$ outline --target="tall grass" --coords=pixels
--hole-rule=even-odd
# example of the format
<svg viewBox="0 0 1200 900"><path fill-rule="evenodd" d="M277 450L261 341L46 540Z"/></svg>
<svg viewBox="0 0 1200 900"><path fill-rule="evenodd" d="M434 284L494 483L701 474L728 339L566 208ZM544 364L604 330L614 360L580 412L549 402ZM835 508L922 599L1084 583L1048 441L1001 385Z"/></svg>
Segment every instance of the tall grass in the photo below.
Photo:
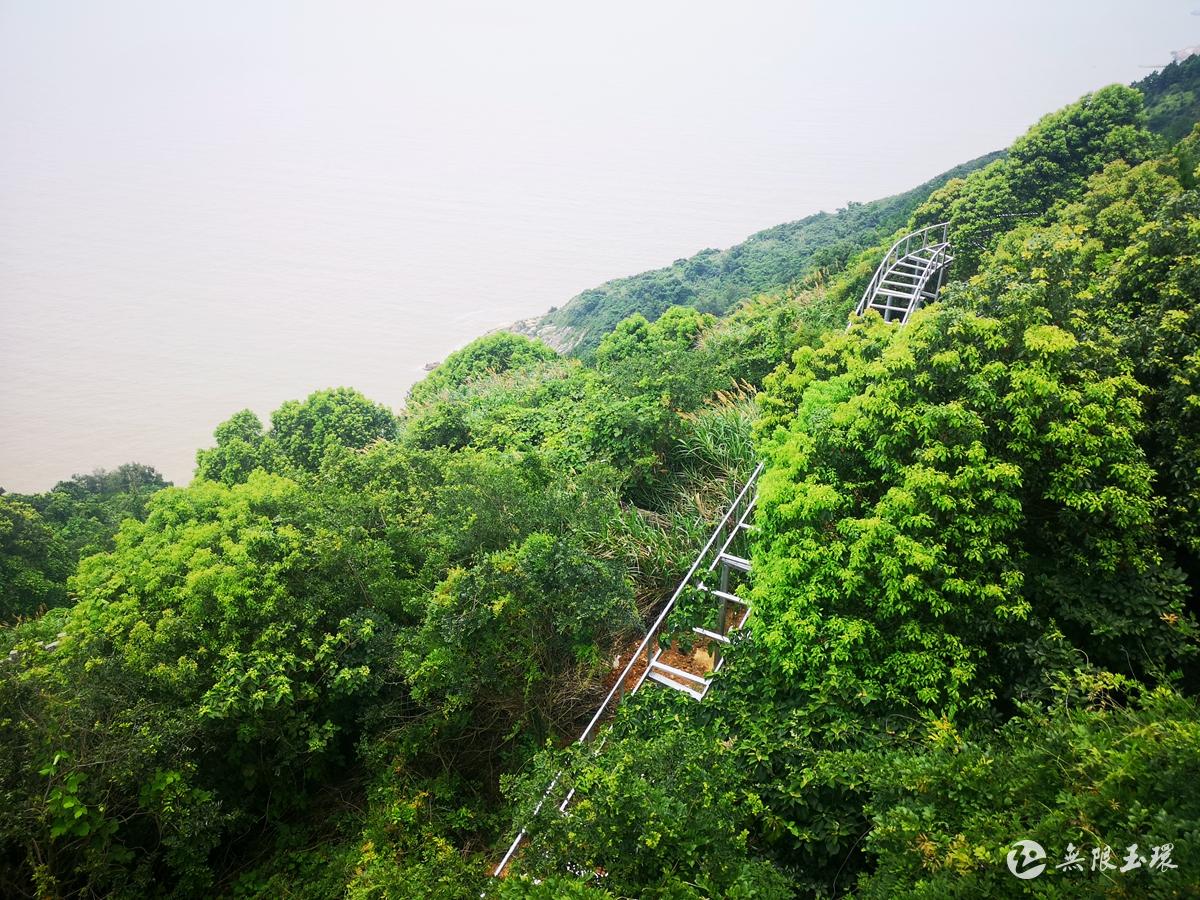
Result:
<svg viewBox="0 0 1200 900"><path fill-rule="evenodd" d="M753 388L742 383L727 391L719 391L701 410L683 415L683 426L668 460L670 473L664 480L658 507L652 510L629 506L620 520L614 522L601 543L614 555L625 559L633 581L639 611L647 618L673 591L715 525L753 471L756 460L750 433L757 412Z"/></svg>

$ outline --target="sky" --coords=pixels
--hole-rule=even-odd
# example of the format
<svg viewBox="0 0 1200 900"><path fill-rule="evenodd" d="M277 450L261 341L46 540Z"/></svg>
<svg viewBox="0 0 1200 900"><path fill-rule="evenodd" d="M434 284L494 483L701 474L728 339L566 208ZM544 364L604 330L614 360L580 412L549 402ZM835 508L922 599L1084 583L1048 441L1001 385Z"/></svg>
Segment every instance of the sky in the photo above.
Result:
<svg viewBox="0 0 1200 900"><path fill-rule="evenodd" d="M0 487L39 491L72 474L137 459L184 483L216 424L246 406L265 417L282 402L331 385L351 385L396 409L422 368L487 330L560 304L582 289L713 247L724 247L768 226L906 190L963 161L1004 146L1040 117L1107 83L1136 81L1180 48L1200 44L1199 0L1051 2L785 2L425 3L124 0L0 0Z"/></svg>

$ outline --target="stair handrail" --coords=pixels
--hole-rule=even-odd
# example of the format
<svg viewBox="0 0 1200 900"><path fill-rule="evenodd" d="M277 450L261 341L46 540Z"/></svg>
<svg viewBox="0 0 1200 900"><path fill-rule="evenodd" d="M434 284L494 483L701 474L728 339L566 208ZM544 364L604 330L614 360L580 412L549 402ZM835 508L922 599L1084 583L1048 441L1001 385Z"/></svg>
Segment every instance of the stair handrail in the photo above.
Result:
<svg viewBox="0 0 1200 900"><path fill-rule="evenodd" d="M621 692L635 664L647 650L652 639L656 639L661 628L680 597L729 523L733 522L736 529L743 513L739 510L766 465L760 461L715 528L667 603L652 624L591 719L574 743L584 743L589 739L615 696ZM516 853L527 832L526 828L522 827L493 873L496 878L503 873ZM564 773L561 769L555 776L533 810L533 816L537 815Z"/></svg>
<svg viewBox="0 0 1200 900"><path fill-rule="evenodd" d="M948 244L948 221L928 225L900 238L890 247L875 272L855 310L855 315L863 315L885 275L896 262L913 252L912 242L919 237L921 244L914 249L918 250L938 244ZM941 233L941 240L933 243L928 239L930 233L939 230ZM896 253L903 246L903 253Z"/></svg>
<svg viewBox="0 0 1200 900"><path fill-rule="evenodd" d="M587 741L608 705L621 688L636 662L654 638L711 549L730 521L736 523L741 505L764 468L764 463L759 462L723 517L718 523L704 546L664 607L629 660L598 710L580 736L578 742Z"/></svg>
<svg viewBox="0 0 1200 900"><path fill-rule="evenodd" d="M902 322L907 322L911 316L922 304L926 288L935 275L953 259L948 256L948 244L941 244L921 271L919 280L915 284L910 300Z"/></svg>

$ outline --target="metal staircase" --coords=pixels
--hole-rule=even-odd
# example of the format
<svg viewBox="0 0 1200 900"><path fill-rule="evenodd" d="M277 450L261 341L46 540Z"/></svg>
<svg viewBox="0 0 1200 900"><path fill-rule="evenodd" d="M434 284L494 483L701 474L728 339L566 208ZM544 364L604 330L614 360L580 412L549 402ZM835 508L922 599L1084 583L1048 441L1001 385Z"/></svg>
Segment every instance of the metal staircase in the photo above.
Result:
<svg viewBox="0 0 1200 900"><path fill-rule="evenodd" d="M658 645L650 657L642 680L633 686L635 691L646 679L685 694L698 701L703 700L712 684L710 676L720 669L724 661L722 647L731 643L729 634L744 625L750 614L750 603L731 592L731 579L735 574L748 575L751 569L750 560L731 551L748 552L747 533L755 527L749 522L757 501L756 483L763 466L760 462L696 559L653 629L654 634L662 633L662 625L684 591L691 588L710 599L715 616L713 629L695 624L690 631L700 639L686 658L671 648L681 659L680 664L672 665L662 660L665 651L660 641L652 642ZM636 651L628 664L631 668L636 666L640 657ZM706 581L716 578L717 587L710 587Z"/></svg>
<svg viewBox="0 0 1200 900"><path fill-rule="evenodd" d="M953 262L948 239L948 222L928 226L905 236L895 243L884 257L856 308L856 315L862 315L869 309L879 310L885 321L905 324L911 315L926 302L936 299L949 265Z"/></svg>
<svg viewBox="0 0 1200 900"><path fill-rule="evenodd" d="M670 598L634 650L606 696L575 743L587 743L596 738L600 726L615 709L624 695L634 693L648 681L680 692L697 701L703 700L711 686L710 677L725 663L721 648L730 643L729 632L744 624L750 613L750 605L729 590L733 572L748 574L751 566L748 559L732 551L746 552L748 545L747 535L754 527L750 522L757 499L756 482L764 467L760 462L717 526ZM692 629L712 651L705 654L693 654L693 658L704 657L704 663L686 668L663 661L664 650L659 639L669 616L689 587L713 598L717 613L715 630L697 626ZM526 830L522 828L493 872L495 876L503 875L525 838ZM559 771L532 812L535 817L557 787L563 773ZM559 804L559 810L564 813L575 794L573 787ZM706 580L715 578L717 587L710 587ZM730 628L732 607L738 607L731 619L736 624ZM692 669L704 668L703 674Z"/></svg>
<svg viewBox="0 0 1200 900"><path fill-rule="evenodd" d="M723 647L731 643L730 632L744 625L752 609L730 584L751 573L748 533L754 529L751 519L757 502L757 480L764 467L760 462L635 650L577 742L589 743L626 693L634 693L649 681L702 702L712 685L711 677L724 665ZM875 308L886 321L902 324L927 301L936 299L952 260L946 222L915 231L896 242L885 255L857 307L856 316ZM711 597L717 612L715 629L698 625L691 628L708 650L688 656L686 665L664 661L665 651L659 639L668 617L688 588ZM527 834L523 827L492 874L503 876ZM563 779L559 771L532 812L535 817ZM565 812L576 794L573 787L558 804L559 812ZM597 741L597 753L605 739Z"/></svg>

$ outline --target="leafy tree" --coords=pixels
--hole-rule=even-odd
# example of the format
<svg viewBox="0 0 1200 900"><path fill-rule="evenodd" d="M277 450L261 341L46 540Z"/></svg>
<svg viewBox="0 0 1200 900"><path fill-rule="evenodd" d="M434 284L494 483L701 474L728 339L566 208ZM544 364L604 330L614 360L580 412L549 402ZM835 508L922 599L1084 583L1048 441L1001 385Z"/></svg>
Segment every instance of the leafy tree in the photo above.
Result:
<svg viewBox="0 0 1200 900"><path fill-rule="evenodd" d="M1150 669L1191 655L1194 632L1177 571L1164 566L1150 530L1156 511L1151 472L1139 447L1139 390L1111 337L1085 338L1083 325L1055 325L1035 285L1018 283L1000 300L1015 312L998 320L947 305L929 310L896 333L874 317L814 349L797 352L795 370L774 375L768 392L799 399L792 414L764 418L768 469L761 483L754 591L760 643L805 696L816 716L928 709L960 714L985 710L993 699L1035 695L1054 671L1074 666L1085 652L1094 662Z"/></svg>
<svg viewBox="0 0 1200 900"><path fill-rule="evenodd" d="M228 420L219 425L214 433L216 447L198 450L197 457L196 477L232 485L245 482L253 471L260 468L269 471L277 471L281 465L279 449L273 440L265 434L261 420L249 408L236 413Z"/></svg>
<svg viewBox="0 0 1200 900"><path fill-rule="evenodd" d="M1156 473L1156 487L1165 502L1167 527L1163 531L1182 554L1194 556L1198 546L1193 514L1200 509L1200 481L1195 464L1200 448L1195 439L1200 378L1195 359L1200 350L1200 322L1191 299L1200 284L1193 251L1200 219L1200 196L1197 192L1193 158L1200 140L1199 134L1182 143L1168 155L1134 166L1116 160L1089 180L1087 193L1076 203L1063 208L1052 226L1017 229L1001 243L982 275L984 290L996 297L1014 276L1037 282L1044 301L1055 318L1068 317L1079 306L1093 311L1089 327L1113 330L1144 392L1146 428L1140 440Z"/></svg>
<svg viewBox="0 0 1200 900"><path fill-rule="evenodd" d="M482 353L498 335L484 340L478 354L470 346L464 359L446 361L451 371L477 373L453 383L430 377L441 389L414 387L406 413L404 439L420 448L488 448L523 452L536 449L575 469L592 462L606 462L626 476L626 496L644 505L654 504L655 486L664 474L671 445L680 428L679 412L695 408L714 390L716 377L699 342L714 318L679 307L652 324L639 316L632 317L602 343L593 362L541 358L542 346L511 335L501 346L536 348L539 358L501 371L467 364L477 356L494 362L494 353Z"/></svg>
<svg viewBox="0 0 1200 900"><path fill-rule="evenodd" d="M417 699L437 702L448 713L471 707L479 720L500 715L509 723L532 721L531 735L541 738L553 731L566 732L580 704L570 669L583 666L582 674L606 672L610 667L604 651L636 622L631 590L620 566L594 558L581 540L536 532L511 549L492 553L467 569L454 569L430 601L422 628L413 637L405 662Z"/></svg>
<svg viewBox="0 0 1200 900"><path fill-rule="evenodd" d="M1048 870L1027 886L1023 895L1058 898L1118 894L1151 898L1181 897L1194 890L1194 874L1187 872L1185 860L1195 858L1200 807L1195 792L1180 788L1200 778L1200 720L1194 700L1165 689L1138 692L1127 706L1105 697L1104 686L1121 685L1121 678L1097 680L1091 702L1031 710L993 733L961 734L946 720L932 721L921 741L865 758L864 764L874 796L867 808L873 822L865 847L878 864L862 881L855 895L867 898L1010 896L1022 890L1005 865L1005 856L1017 839L1040 841L1049 853ZM1118 867L1134 842L1145 862L1129 871L1104 874L1092 871L1092 851L1111 846ZM1171 868L1149 868L1154 846L1171 845ZM1083 857L1082 870L1058 869L1070 843Z"/></svg>
<svg viewBox="0 0 1200 900"><path fill-rule="evenodd" d="M259 469L276 474L297 476L318 471L326 453L335 448L361 449L376 440L395 440L398 435L398 420L392 412L350 388L332 388L315 392L303 401L287 401L272 414L270 431L264 431L261 420L250 410L242 410L218 426L215 433L216 447L198 450L196 477L229 484L244 483L252 472Z"/></svg>
<svg viewBox="0 0 1200 900"><path fill-rule="evenodd" d="M6 512L0 515L0 548L0 566L9 565L9 575L0 580L0 595L7 594L8 604L0 600L0 619L32 614L41 606L57 606L67 601L66 581L80 557L112 548L113 537L124 519L144 519L149 496L168 485L154 468L131 462L111 471L100 469L59 482L49 492L31 495L0 494Z"/></svg>
<svg viewBox="0 0 1200 900"><path fill-rule="evenodd" d="M1154 143L1151 134L1143 128L1142 96L1135 89L1112 85L1087 96L1072 105L1048 115L1014 143L1005 157L961 179L953 180L932 195L912 216L915 227L948 220L953 234L956 274L961 277L975 273L982 254L1019 220L1043 218L1057 201L1078 199L1088 176L1118 158L1136 164L1148 156Z"/></svg>
<svg viewBox="0 0 1200 900"><path fill-rule="evenodd" d="M290 462L302 470L317 471L327 449L336 446L359 449L376 440L394 440L397 436L397 419L390 410L369 400L359 392L349 388L332 388L312 393L304 402L288 401L272 414L271 438Z"/></svg>
<svg viewBox="0 0 1200 900"><path fill-rule="evenodd" d="M814 891L846 890L861 872L863 896L977 896L1011 886L1001 858L1019 832L1050 833L1047 823L1112 821L1142 832L1110 811L1165 809L1171 834L1184 835L1193 812L1164 800L1157 786L1167 779L1188 780L1193 761L1158 742L1141 744L1147 728L1182 735L1195 723L1194 703L1166 690L1128 713L1084 710L1092 695L1071 691L1062 710L1024 702L1063 700L1060 684L1069 677L1139 695L1144 689L1095 667L1120 669L1151 685L1163 678L1194 685L1194 576L1186 564L1195 451L1190 445L1196 328L1191 323L1194 149L1186 142L1164 157L1135 165L1118 158L1090 177L1075 203L1060 205L1041 222L1009 223L995 250L980 256L979 276L899 331L872 318L795 353L793 363L767 379L758 434L769 465L760 489L761 542L755 553L756 626L750 650L734 649L716 701L719 720L740 736L748 763L766 771L753 783L769 809L763 833L777 858L817 876ZM1094 759L1122 761L1108 782L1087 766ZM1132 781L1134 771L1160 773L1149 787ZM1015 712L999 739L989 731Z"/></svg>
<svg viewBox="0 0 1200 900"><path fill-rule="evenodd" d="M41 608L61 605L66 599L65 582L70 570L70 551L31 505L8 495L0 494L0 622L9 621L17 617L35 615Z"/></svg>
<svg viewBox="0 0 1200 900"><path fill-rule="evenodd" d="M1144 443L1157 474L1157 487L1166 500L1168 529L1182 552L1200 561L1200 313L1193 299L1200 293L1200 262L1195 251L1200 239L1200 195L1195 176L1179 165L1191 163L1200 141L1200 130L1170 159L1156 167L1149 163L1128 171L1117 169L1109 174L1112 180L1095 184L1091 203L1104 206L1094 212L1085 207L1075 214L1091 219L1087 226L1103 243L1111 267L1101 269L1096 293L1116 300L1108 323L1122 335L1139 379L1149 390L1146 402L1148 428Z"/></svg>
<svg viewBox="0 0 1200 900"><path fill-rule="evenodd" d="M409 403L431 402L441 392L462 386L475 379L511 371L556 358L557 354L545 344L520 335L507 332L498 332L478 339L452 354L424 379L412 387L409 397Z"/></svg>
<svg viewBox="0 0 1200 900"><path fill-rule="evenodd" d="M816 325L813 321L818 291L782 291L757 296L742 303L704 332L700 344L711 372L711 384L720 389L728 389L739 383L760 389L764 378L779 365L790 359L793 352L800 346L815 342L821 333L828 329Z"/></svg>
<svg viewBox="0 0 1200 900"><path fill-rule="evenodd" d="M579 464L589 458L587 416L606 402L595 373L574 360L555 360L501 373L483 375L425 401L410 401L405 417L404 440L423 449L442 447L454 450L470 447L518 451L534 449L547 450Z"/></svg>
<svg viewBox="0 0 1200 900"><path fill-rule="evenodd" d="M1173 142L1186 137L1200 119L1200 56L1194 55L1180 62L1173 62L1159 71L1152 73L1134 86L1144 95L1148 125L1151 130Z"/></svg>
<svg viewBox="0 0 1200 900"><path fill-rule="evenodd" d="M113 552L84 559L72 584L80 602L58 619L63 637L47 650L43 632L29 632L17 645L16 667L0 690L0 716L5 722L7 760L2 789L11 802L0 838L7 856L23 855L44 890L67 891L88 884L99 890L145 892L157 877L168 877L187 893L204 892L212 885L207 855L231 830L300 806L304 784L328 771L353 733L359 703L377 689L378 664L390 630L391 560L384 544L312 503L301 487L280 477L257 473L233 488L209 482L155 494L146 523L126 522Z"/></svg>
<svg viewBox="0 0 1200 900"><path fill-rule="evenodd" d="M613 474L591 467L571 476L538 455L477 451L460 453L446 460L440 482L425 499L418 581L427 587L412 597L411 614L416 625L398 637L398 664L415 698L431 716L428 726L448 735L464 728L473 734L472 745L461 752L485 766L493 763L489 755L515 738L539 743L547 735L570 731L582 697L594 693L598 677L609 672L610 647L637 622L625 558L606 533L621 514L612 488ZM379 450L379 464L390 454Z"/></svg>
<svg viewBox="0 0 1200 900"><path fill-rule="evenodd" d="M705 355L695 352L705 331L713 326L716 318L687 307L672 307L652 324L638 313L621 322L615 330L604 338L596 350L594 359L597 369L606 375L619 394L629 397L642 396L658 400L668 409L693 409L715 389Z"/></svg>

